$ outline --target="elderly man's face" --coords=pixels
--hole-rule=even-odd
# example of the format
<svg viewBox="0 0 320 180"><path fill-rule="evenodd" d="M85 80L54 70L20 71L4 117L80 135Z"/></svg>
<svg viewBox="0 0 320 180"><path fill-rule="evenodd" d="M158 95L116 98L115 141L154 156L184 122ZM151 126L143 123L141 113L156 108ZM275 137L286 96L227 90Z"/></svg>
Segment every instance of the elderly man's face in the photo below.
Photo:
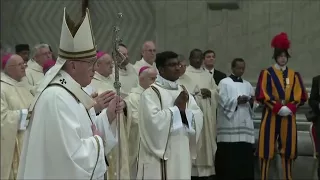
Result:
<svg viewBox="0 0 320 180"><path fill-rule="evenodd" d="M12 56L5 67L5 72L12 78L18 81L19 81L26 75L25 71L25 67L26 67L25 63L21 56L17 55L12 55Z"/></svg>
<svg viewBox="0 0 320 180"><path fill-rule="evenodd" d="M145 89L146 89L151 86L150 85L154 83L157 77L157 73L156 69L150 68L146 70L140 74L139 78L139 82L140 86L144 88Z"/></svg>
<svg viewBox="0 0 320 180"><path fill-rule="evenodd" d="M90 84L92 79L93 79L94 73L94 68L96 63L96 59L94 58L90 58L92 59L78 60L72 61L74 67L73 71L74 71L73 73L76 78L78 83L83 87L85 87Z"/></svg>
<svg viewBox="0 0 320 180"><path fill-rule="evenodd" d="M106 77L107 77L113 73L113 61L112 57L108 54L106 54L104 55L98 59L98 61L96 67L96 71L100 74Z"/></svg>
<svg viewBox="0 0 320 180"><path fill-rule="evenodd" d="M34 59L41 65L42 65L48 60L52 59L52 53L49 48L39 48L36 54L35 55Z"/></svg>
<svg viewBox="0 0 320 180"><path fill-rule="evenodd" d="M144 60L151 64L155 61L156 53L156 48L154 43L153 42L149 42L145 44L142 52L142 57L143 55Z"/></svg>

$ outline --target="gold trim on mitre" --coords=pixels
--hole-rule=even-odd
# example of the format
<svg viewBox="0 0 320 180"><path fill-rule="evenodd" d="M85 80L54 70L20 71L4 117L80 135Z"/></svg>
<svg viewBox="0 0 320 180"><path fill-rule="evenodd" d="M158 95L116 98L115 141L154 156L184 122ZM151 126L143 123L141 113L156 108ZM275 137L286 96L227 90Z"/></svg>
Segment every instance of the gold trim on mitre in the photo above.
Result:
<svg viewBox="0 0 320 180"><path fill-rule="evenodd" d="M89 8L86 9L86 13L77 24L73 21L67 13L64 7L64 13L62 25L61 35L58 55L62 58L68 60L80 60L93 58L94 60L96 56L96 47L95 42L93 37L93 33L90 19Z"/></svg>

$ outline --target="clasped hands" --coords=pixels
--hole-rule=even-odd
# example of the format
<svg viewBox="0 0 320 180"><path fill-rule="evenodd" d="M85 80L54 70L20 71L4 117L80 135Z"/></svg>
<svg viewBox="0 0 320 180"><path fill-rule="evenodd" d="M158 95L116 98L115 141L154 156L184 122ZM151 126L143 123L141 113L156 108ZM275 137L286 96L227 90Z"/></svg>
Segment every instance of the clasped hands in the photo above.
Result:
<svg viewBox="0 0 320 180"><path fill-rule="evenodd" d="M292 114L292 111L286 106L282 106L278 113L278 115L283 116L288 116Z"/></svg>
<svg viewBox="0 0 320 180"><path fill-rule="evenodd" d="M242 96L238 96L237 101L238 104L246 104L247 102L252 103L253 103L254 99L254 98L249 96L243 95Z"/></svg>
<svg viewBox="0 0 320 180"><path fill-rule="evenodd" d="M121 113L126 106L126 105L122 98L121 97L116 95L115 92L111 91L106 91L98 95L97 93L93 93L91 96L95 101L96 102L94 106L95 112L100 112L104 109L107 108L107 111L106 111L109 122L112 123L112 122L116 117L117 113Z"/></svg>
<svg viewBox="0 0 320 180"><path fill-rule="evenodd" d="M211 91L209 89L203 88L199 90L201 91L200 92L196 92L195 95L198 95L196 94L201 93L202 98L204 99L211 98Z"/></svg>
<svg viewBox="0 0 320 180"><path fill-rule="evenodd" d="M187 91L185 90L183 90L183 92L182 90L176 99L174 103L174 105L178 107L179 110L184 112L186 108L186 105L189 100L189 95Z"/></svg>

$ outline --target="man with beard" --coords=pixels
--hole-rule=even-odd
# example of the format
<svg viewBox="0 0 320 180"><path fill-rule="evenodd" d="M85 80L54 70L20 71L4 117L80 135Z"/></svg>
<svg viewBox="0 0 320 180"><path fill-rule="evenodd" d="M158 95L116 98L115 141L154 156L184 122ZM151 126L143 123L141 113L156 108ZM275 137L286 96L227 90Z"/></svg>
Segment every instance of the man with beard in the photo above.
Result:
<svg viewBox="0 0 320 180"><path fill-rule="evenodd" d="M202 51L198 49L193 49L190 53L189 59L190 65L186 69L185 74L180 77L178 82L186 87L188 91L192 93L198 105L202 111L204 116L203 127L199 140L198 147L200 147L197 152L197 159L193 162L192 171L192 179L210 179L214 178L215 172L214 161L214 157L216 150L216 113L218 92L217 91L217 86L212 76L208 76L208 73L202 68L203 56Z"/></svg>
<svg viewBox="0 0 320 180"><path fill-rule="evenodd" d="M196 103L192 95L190 95L184 87L175 82L179 79L181 66L177 58L179 56L175 53L170 51L166 51L156 55L156 63L159 73L155 82L141 94L139 109L139 129L141 141L140 146L137 179L171 179L169 180L184 179L186 180L191 178L191 160L196 158L197 148L197 142L202 129L203 119L203 115L199 107Z"/></svg>

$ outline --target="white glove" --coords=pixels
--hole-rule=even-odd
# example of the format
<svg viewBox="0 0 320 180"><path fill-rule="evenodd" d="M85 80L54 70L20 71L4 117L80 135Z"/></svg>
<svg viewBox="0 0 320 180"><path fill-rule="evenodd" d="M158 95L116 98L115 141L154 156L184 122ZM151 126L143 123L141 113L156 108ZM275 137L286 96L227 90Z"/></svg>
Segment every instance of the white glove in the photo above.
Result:
<svg viewBox="0 0 320 180"><path fill-rule="evenodd" d="M278 115L283 116L287 116L293 113L292 112L287 106L282 106L278 113Z"/></svg>

